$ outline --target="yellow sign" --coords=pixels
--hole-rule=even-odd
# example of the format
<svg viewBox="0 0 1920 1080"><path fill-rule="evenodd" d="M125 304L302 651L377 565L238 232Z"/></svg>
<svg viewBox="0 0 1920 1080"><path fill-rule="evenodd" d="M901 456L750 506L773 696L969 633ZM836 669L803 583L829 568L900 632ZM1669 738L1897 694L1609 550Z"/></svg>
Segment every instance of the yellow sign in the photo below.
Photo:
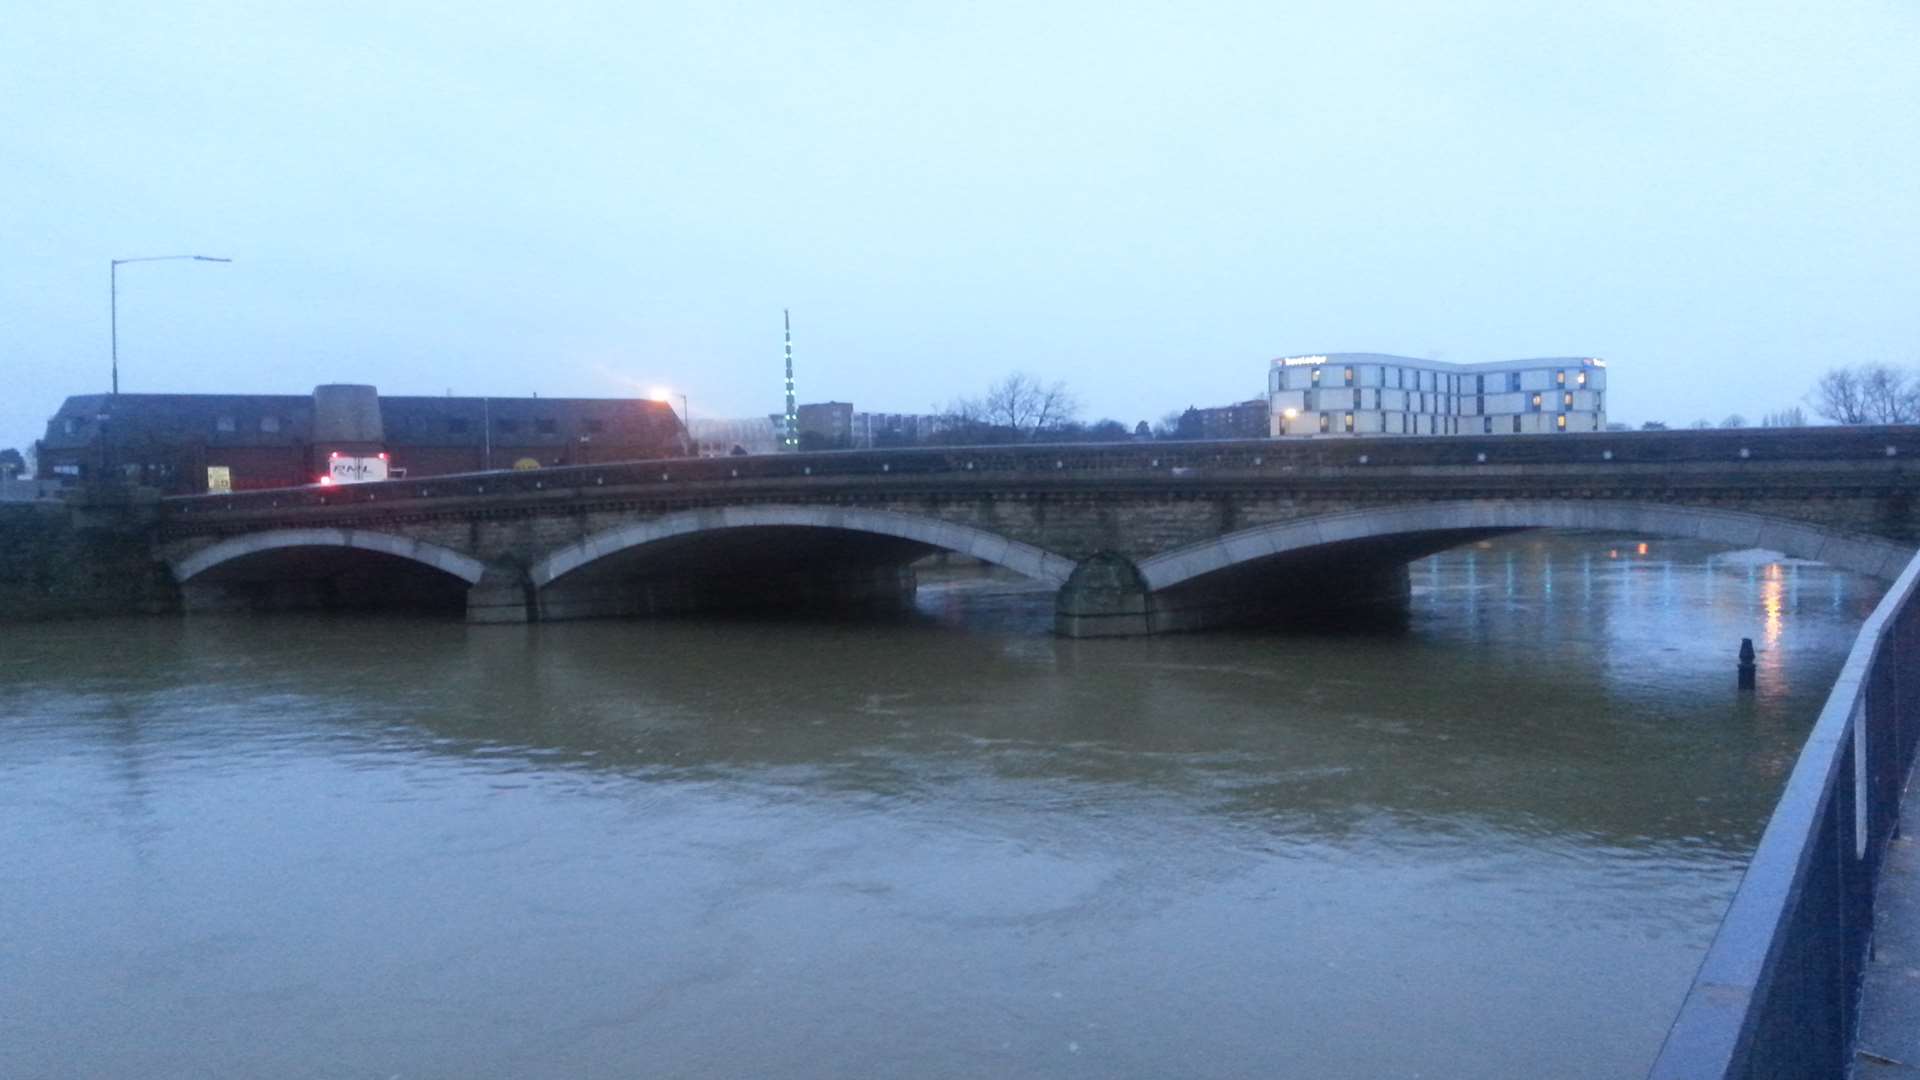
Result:
<svg viewBox="0 0 1920 1080"><path fill-rule="evenodd" d="M524 457L515 461L512 468L519 471L532 470L540 467L540 462L536 459Z"/></svg>
<svg viewBox="0 0 1920 1080"><path fill-rule="evenodd" d="M207 492L212 493L230 493L232 489L230 467L224 466L207 466Z"/></svg>

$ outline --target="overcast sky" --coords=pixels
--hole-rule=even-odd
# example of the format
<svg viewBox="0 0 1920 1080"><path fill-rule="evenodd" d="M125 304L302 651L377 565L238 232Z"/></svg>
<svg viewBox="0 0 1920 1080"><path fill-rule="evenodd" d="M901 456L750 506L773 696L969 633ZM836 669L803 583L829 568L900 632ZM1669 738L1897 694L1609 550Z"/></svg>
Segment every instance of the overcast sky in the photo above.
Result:
<svg viewBox="0 0 1920 1080"><path fill-rule="evenodd" d="M1258 395L1273 355L1373 350L1459 361L1579 354L1610 360L1613 420L1751 417L1796 403L1822 368L1856 360L1920 364L1920 11L1912 1L1820 4L1250 3L562 3L92 4L9 4L0 54L0 446L29 443L64 396L108 387L108 260L192 251L234 258L234 264L162 263L123 268L119 322L124 391L305 392L318 382L371 382L387 393L619 396L666 385L689 395L694 416L766 414L781 408L781 308L793 308L800 400L850 400L861 408L922 412L1017 369L1069 383L1093 417L1132 421Z"/></svg>

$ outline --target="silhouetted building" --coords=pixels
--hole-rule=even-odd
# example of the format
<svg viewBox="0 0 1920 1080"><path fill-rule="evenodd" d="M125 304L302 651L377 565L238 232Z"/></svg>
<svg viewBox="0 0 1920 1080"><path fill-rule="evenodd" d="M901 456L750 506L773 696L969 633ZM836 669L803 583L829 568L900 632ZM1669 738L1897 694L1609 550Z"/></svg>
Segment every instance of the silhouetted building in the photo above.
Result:
<svg viewBox="0 0 1920 1080"><path fill-rule="evenodd" d="M1270 405L1265 399L1254 399L1230 405L1210 408L1189 408L1181 415L1176 428L1178 437L1184 439L1266 438L1269 434Z"/></svg>
<svg viewBox="0 0 1920 1080"><path fill-rule="evenodd" d="M845 402L823 402L797 406L799 449L806 450L850 448L853 442L853 405Z"/></svg>
<svg viewBox="0 0 1920 1080"><path fill-rule="evenodd" d="M381 397L372 386L318 386L311 395L109 394L71 396L50 421L38 449L42 476L68 480L116 475L175 494L306 485L327 473L329 455L386 455L389 475L399 477L659 458L685 454L690 446L680 420L667 403L635 399Z"/></svg>

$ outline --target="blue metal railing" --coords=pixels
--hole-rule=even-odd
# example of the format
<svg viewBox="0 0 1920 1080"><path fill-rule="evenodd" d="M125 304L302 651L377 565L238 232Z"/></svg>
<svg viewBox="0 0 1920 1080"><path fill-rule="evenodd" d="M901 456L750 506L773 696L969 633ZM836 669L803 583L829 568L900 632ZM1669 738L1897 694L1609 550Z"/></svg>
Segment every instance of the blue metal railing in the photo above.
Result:
<svg viewBox="0 0 1920 1080"><path fill-rule="evenodd" d="M1859 991L1871 930L1875 887L1920 735L1920 602L1920 556L1915 556L1867 620L1809 737L1739 888L1649 1075L1654 1080L1846 1076L1857 1026Z"/></svg>

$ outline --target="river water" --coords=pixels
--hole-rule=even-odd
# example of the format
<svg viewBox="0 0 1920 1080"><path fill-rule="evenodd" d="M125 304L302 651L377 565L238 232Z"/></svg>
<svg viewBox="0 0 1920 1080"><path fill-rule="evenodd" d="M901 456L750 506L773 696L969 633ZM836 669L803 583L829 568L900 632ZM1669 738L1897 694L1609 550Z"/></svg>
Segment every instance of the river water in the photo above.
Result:
<svg viewBox="0 0 1920 1080"><path fill-rule="evenodd" d="M915 615L853 622L731 619L477 627L425 618L292 615L5 626L0 675L0 1074L9 1077L1615 1077L1639 1075L1657 1049L1814 715L1878 587L1824 567L1647 538L1534 534L1463 548L1414 565L1415 607L1405 629L1334 633L1225 633L1114 642L1051 638L1051 597L1000 577L960 575L924 586ZM1762 651L1758 694L1734 692L1735 651L1745 635Z"/></svg>

